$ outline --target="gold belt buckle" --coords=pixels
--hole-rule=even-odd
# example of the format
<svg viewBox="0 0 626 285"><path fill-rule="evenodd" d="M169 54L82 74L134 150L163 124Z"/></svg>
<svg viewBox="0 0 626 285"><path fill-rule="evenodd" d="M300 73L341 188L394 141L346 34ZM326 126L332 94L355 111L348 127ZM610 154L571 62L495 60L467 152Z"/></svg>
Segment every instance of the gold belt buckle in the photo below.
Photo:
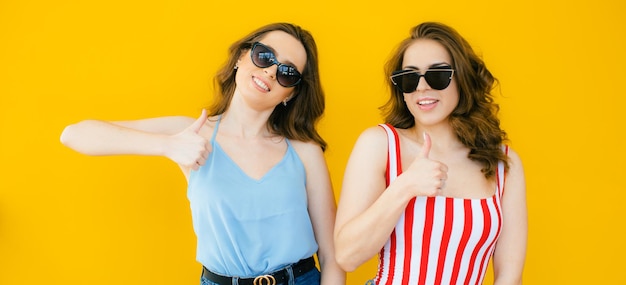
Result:
<svg viewBox="0 0 626 285"><path fill-rule="evenodd" d="M276 285L276 281L273 275L262 275L254 278L253 283L253 285Z"/></svg>

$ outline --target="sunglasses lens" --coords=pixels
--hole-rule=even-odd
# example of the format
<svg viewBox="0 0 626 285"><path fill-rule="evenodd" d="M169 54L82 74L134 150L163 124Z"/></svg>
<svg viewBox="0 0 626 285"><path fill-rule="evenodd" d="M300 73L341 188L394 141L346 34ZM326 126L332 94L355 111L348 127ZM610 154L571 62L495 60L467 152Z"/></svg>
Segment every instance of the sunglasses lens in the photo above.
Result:
<svg viewBox="0 0 626 285"><path fill-rule="evenodd" d="M255 43L252 48L251 55L252 62L259 68L266 68L272 66L274 64L278 66L276 76L276 78L279 84L284 87L291 87L296 85L300 83L301 79L301 75L295 67L288 65L279 63L276 59L275 55L270 49L263 45L259 43Z"/></svg>
<svg viewBox="0 0 626 285"><path fill-rule="evenodd" d="M426 72L424 76L429 86L434 89L438 90L442 90L447 88L450 84L452 75L452 71L444 70L430 70Z"/></svg>
<svg viewBox="0 0 626 285"><path fill-rule="evenodd" d="M284 87L290 87L296 85L300 82L301 78L301 76L299 72L298 72L296 68L288 65L281 64L278 66L277 73L277 79L278 83Z"/></svg>
<svg viewBox="0 0 626 285"><path fill-rule="evenodd" d="M253 62L257 67L264 68L268 67L272 65L275 57L272 51L268 49L264 46L260 44L255 44L253 47L252 51L251 56Z"/></svg>
<svg viewBox="0 0 626 285"><path fill-rule="evenodd" d="M399 75L395 76L397 75L392 76L392 80L399 89L404 93L411 93L415 91L417 87L418 83L419 77L418 73L414 72L408 72L410 73L406 73ZM406 72L404 71L400 71L396 73Z"/></svg>

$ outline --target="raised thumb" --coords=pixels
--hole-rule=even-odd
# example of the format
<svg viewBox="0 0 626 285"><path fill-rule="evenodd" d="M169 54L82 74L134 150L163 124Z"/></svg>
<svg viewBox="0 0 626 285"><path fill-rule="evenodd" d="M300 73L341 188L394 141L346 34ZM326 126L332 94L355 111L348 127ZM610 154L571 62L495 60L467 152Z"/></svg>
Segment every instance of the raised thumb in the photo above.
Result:
<svg viewBox="0 0 626 285"><path fill-rule="evenodd" d="M428 158L432 143L431 140L430 136L427 134L429 133L423 132L424 142L421 150L419 154L419 157L426 158Z"/></svg>
<svg viewBox="0 0 626 285"><path fill-rule="evenodd" d="M195 132L198 133L206 121L207 119L207 113L205 109L203 109L201 114L200 116L189 128Z"/></svg>

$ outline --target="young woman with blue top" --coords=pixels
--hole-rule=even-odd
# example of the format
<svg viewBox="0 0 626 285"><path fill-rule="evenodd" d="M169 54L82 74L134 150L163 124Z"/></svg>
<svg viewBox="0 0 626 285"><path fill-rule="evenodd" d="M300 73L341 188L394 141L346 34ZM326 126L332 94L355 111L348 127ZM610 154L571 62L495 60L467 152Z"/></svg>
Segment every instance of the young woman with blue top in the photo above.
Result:
<svg viewBox="0 0 626 285"><path fill-rule="evenodd" d="M202 265L201 284L301 285L316 284L334 285L345 284L345 274L334 260L333 231L336 206L328 171L323 154L326 144L314 127L324 110L324 95L319 78L316 43L309 32L293 24L277 23L261 27L230 46L230 57L214 78L217 88L215 104L197 118L183 117L164 117L130 121L109 122L94 120L86 120L66 127L61 137L62 143L79 152L90 155L136 154L165 156L179 165L188 181L187 193L191 208L194 230L197 237L197 259ZM314 257L316 253L320 264L318 270Z"/></svg>

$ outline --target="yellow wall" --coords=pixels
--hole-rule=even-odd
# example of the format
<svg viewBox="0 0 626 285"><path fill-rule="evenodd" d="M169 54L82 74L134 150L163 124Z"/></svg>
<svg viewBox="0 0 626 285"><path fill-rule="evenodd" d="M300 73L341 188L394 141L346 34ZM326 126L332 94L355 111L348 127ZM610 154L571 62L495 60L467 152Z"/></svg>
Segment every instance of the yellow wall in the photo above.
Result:
<svg viewBox="0 0 626 285"><path fill-rule="evenodd" d="M166 115L196 115L211 98L211 77L225 57L228 44L260 25L276 21L295 22L310 30L316 37L321 55L321 75L327 94L327 111L320 127L331 148L326 153L336 193L340 191L343 169L354 141L362 130L381 121L377 108L386 97L381 68L393 46L407 35L410 27L424 20L442 21L456 27L482 55L501 83L501 118L515 148L523 158L527 174L530 229L528 256L524 277L527 284L626 284L624 273L626 206L624 111L626 100L624 83L626 59L626 4L622 1L423 1L284 1L142 0L72 1L0 0L0 229L0 284L199 284L200 265L194 259L195 242L185 192L185 181L175 165L164 158L128 156L114 157L86 157L61 146L58 139L63 126L85 118L128 119ZM374 261L349 274L349 284L359 285L374 274Z"/></svg>

